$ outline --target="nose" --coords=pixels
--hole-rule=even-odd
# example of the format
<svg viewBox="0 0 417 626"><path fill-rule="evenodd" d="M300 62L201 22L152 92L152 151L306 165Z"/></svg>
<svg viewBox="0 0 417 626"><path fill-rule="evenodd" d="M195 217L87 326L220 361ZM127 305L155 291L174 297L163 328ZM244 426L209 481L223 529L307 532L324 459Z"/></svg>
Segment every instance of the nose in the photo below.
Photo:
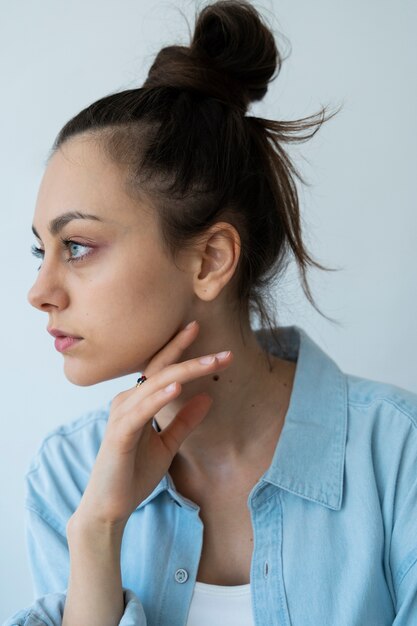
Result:
<svg viewBox="0 0 417 626"><path fill-rule="evenodd" d="M44 264L40 270L34 283L27 293L27 300L32 306L42 311L47 311L52 307L65 308L68 297L65 289L59 283L59 279L56 272L51 267L47 273L47 269Z"/></svg>

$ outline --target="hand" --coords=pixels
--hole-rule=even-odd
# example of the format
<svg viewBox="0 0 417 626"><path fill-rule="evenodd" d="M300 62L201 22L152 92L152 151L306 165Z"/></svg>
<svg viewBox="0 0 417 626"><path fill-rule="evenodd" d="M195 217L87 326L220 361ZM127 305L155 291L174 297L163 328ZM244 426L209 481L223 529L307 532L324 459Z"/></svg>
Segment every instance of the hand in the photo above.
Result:
<svg viewBox="0 0 417 626"><path fill-rule="evenodd" d="M202 364L198 358L177 362L183 352L197 336L200 327L196 321L190 329L183 329L153 357L143 373L148 379L141 385L117 394L112 401L107 427L86 488L78 508L72 518L103 527L122 530L133 511L153 490L168 470L175 455L185 439L207 415L213 400L207 393L201 393L189 399L165 429L158 433L154 428L151 420L159 410L181 394L181 384L225 368L234 360L230 350L224 359L216 358L212 363ZM172 384L173 388L167 391L166 387Z"/></svg>

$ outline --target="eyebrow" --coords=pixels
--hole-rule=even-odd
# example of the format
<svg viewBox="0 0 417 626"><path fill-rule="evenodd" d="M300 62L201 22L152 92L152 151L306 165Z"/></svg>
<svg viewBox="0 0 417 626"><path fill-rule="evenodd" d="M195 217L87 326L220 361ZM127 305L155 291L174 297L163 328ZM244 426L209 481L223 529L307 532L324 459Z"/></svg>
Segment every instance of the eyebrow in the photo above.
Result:
<svg viewBox="0 0 417 626"><path fill-rule="evenodd" d="M73 220L80 219L93 220L102 222L106 221L101 218L95 215L80 212L76 211L70 211L72 212L67 212L57 217L50 221L48 228L50 233L55 236L63 229L66 224ZM32 231L35 236L40 240L42 240L33 224L32 226Z"/></svg>

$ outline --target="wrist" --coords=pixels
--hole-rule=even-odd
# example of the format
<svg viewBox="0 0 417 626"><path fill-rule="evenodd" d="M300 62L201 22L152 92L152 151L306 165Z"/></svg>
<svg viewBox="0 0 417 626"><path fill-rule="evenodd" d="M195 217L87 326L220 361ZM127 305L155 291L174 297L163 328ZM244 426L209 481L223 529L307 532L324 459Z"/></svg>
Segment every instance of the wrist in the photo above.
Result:
<svg viewBox="0 0 417 626"><path fill-rule="evenodd" d="M83 624L98 625L118 625L124 612L124 602L121 569L121 551L122 533L120 528L115 528L113 524L104 524L93 518L84 516L79 511L69 519L67 526L67 534L70 557L70 569L65 607L63 618L63 626L70 626Z"/></svg>
<svg viewBox="0 0 417 626"><path fill-rule="evenodd" d="M121 545L124 529L126 524L117 524L105 522L88 515L78 509L69 519L66 528L68 542L73 543L77 541L82 541L88 544L91 543L107 544L117 546Z"/></svg>

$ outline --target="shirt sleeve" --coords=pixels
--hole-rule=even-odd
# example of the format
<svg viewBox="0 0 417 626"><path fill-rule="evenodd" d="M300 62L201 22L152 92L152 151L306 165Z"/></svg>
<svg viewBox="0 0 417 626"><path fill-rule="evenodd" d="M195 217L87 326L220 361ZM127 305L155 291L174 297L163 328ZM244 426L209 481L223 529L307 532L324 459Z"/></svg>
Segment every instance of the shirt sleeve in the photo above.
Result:
<svg viewBox="0 0 417 626"><path fill-rule="evenodd" d="M51 517L47 520L34 509L26 508L26 540L30 567L35 594L35 599L32 605L18 611L3 624L3 626L61 626L65 603L69 570L69 551L66 537L59 529L59 523ZM118 626L146 626L147 622L143 607L139 599L133 591L127 588L123 588L125 610Z"/></svg>
<svg viewBox="0 0 417 626"><path fill-rule="evenodd" d="M71 488L70 482L63 484L62 479L52 480L51 463L44 456L38 470L26 474L27 498L25 504L25 535L27 552L34 593L32 604L14 613L2 626L61 626L68 584L70 558L66 532L66 525L74 506L65 505ZM124 612L118 626L146 626L147 620L139 597L130 589L123 587L124 605Z"/></svg>
<svg viewBox="0 0 417 626"><path fill-rule="evenodd" d="M36 600L31 606L21 610L16 613L5 622L2 626L61 626L64 612L66 593L49 593ZM146 626L146 619L142 604L136 595L131 589L123 588L123 593L125 609L121 620L118 626Z"/></svg>
<svg viewBox="0 0 417 626"><path fill-rule="evenodd" d="M415 623L417 623L417 549L414 554L414 562L403 578L397 591L397 603L396 616L392 626L410 626Z"/></svg>
<svg viewBox="0 0 417 626"><path fill-rule="evenodd" d="M415 425L417 418L417 409L410 419L410 426L401 451L401 456L395 483L394 512L390 547L391 567L394 592L395 610L395 619L392 626L411 626L417 623L417 468L417 429Z"/></svg>

